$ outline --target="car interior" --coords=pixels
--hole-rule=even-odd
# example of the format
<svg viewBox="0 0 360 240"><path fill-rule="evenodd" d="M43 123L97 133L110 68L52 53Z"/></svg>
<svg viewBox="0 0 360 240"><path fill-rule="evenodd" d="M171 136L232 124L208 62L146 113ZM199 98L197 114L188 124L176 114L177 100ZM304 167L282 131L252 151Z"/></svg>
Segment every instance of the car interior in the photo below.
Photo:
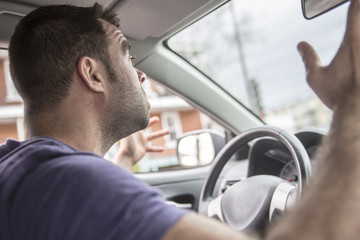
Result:
<svg viewBox="0 0 360 240"><path fill-rule="evenodd" d="M177 137L176 158L180 165L192 159L199 164L181 168L135 173L137 177L163 193L168 203L178 207L190 209L225 222L238 231L245 230L262 232L271 221L300 199L303 185L310 178L316 163L316 152L328 130L331 113L319 107L305 82L305 75L301 61L296 52L296 41L302 39L316 42L317 36L334 40L324 44L322 57L325 63L334 55L345 27L345 16L341 17L348 8L346 4L311 21L305 20L302 14L301 1L267 0L196 0L96 0L0 0L0 58L6 58L9 40L16 25L22 17L39 6L53 4L70 4L78 6L91 6L96 2L116 12L120 18L120 28L131 44L131 53L136 56L133 62L135 67L144 72L158 85L182 99L188 105L205 115L224 129L221 133L206 128L185 133ZM218 19L234 23L235 35L231 37L222 31L230 26ZM296 18L302 25L287 25L283 15L288 18ZM204 54L210 49L214 50L213 60L203 64L204 59L211 59ZM296 60L294 66L282 57L287 55ZM264 23L257 25L256 17L264 19ZM231 58L239 62L235 70ZM221 55L229 57L228 61L220 59ZM285 36L277 32L285 29ZM188 152L196 144L196 151ZM288 49L285 41L291 42L292 41ZM281 95L292 99L287 101ZM241 90L236 89L241 82ZM202 158L208 158L201 164ZM289 124L294 127L286 129ZM317 24L314 28L309 24ZM201 38L206 42L200 43ZM311 111L306 110L310 105Z"/></svg>

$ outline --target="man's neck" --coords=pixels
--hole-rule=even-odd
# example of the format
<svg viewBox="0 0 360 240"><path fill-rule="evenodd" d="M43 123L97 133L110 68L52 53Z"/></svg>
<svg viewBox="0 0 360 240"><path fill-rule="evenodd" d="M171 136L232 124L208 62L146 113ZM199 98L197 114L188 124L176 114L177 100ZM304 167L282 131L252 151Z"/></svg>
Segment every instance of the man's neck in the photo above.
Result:
<svg viewBox="0 0 360 240"><path fill-rule="evenodd" d="M92 117L79 119L75 116L72 117L65 114L38 114L40 115L29 117L25 117L26 127L26 138L30 138L36 136L50 137L58 140L80 151L85 151L94 153L101 156L105 154L107 150L107 146L103 146L102 136L103 135L100 130L91 118Z"/></svg>

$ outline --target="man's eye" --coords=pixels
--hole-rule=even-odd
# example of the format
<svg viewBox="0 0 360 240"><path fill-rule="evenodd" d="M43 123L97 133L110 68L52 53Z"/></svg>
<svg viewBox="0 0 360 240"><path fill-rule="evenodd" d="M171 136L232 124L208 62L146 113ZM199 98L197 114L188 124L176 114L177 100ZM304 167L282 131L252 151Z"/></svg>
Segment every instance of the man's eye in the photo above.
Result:
<svg viewBox="0 0 360 240"><path fill-rule="evenodd" d="M130 55L129 60L130 58L130 62L131 61L136 58L136 56Z"/></svg>

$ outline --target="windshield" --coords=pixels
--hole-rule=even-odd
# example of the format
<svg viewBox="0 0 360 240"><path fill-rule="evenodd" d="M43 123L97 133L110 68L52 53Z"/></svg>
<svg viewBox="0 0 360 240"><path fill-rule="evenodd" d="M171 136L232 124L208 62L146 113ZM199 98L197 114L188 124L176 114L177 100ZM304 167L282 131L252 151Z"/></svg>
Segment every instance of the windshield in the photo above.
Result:
<svg viewBox="0 0 360 240"><path fill-rule="evenodd" d="M323 64L328 64L336 52L345 30L347 4L310 21L304 19L301 10L301 1L277 0L240 0L228 2L216 10L172 37L168 42L169 47L203 72L267 123L293 131L306 127L328 128L332 113L318 101L305 81L305 73L302 61L296 49L297 42L308 41L318 52Z"/></svg>

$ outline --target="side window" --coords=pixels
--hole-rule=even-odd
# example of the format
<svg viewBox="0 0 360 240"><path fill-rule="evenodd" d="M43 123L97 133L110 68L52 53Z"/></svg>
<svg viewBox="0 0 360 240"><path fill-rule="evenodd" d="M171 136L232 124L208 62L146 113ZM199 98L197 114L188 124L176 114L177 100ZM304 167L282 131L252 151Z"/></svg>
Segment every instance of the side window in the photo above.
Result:
<svg viewBox="0 0 360 240"><path fill-rule="evenodd" d="M173 94L153 80L144 82L143 87L147 94L151 106L150 115L151 117L156 116L160 119L159 123L153 125L151 130L152 132L167 129L169 130L169 134L163 137L153 140L152 144L162 146L166 149L160 153L147 153L144 158L133 167L133 172L139 173L154 172L181 169L195 167L181 164L176 154L177 142L178 138L187 133L198 130L208 129L221 135L224 135L224 128L207 116L194 108L181 98ZM118 141L108 153L106 158L110 159L115 155L117 147L122 141ZM213 159L209 159L206 163L210 163ZM189 149L195 147L189 145Z"/></svg>
<svg viewBox="0 0 360 240"><path fill-rule="evenodd" d="M8 60L4 60L4 70L6 89L6 96L5 101L8 102L22 102L22 100L15 87L11 78L10 72L9 69L9 64Z"/></svg>
<svg viewBox="0 0 360 240"><path fill-rule="evenodd" d="M23 140L25 137L24 123L23 112L23 105L22 100L15 88L12 81L9 70L9 63L7 59L7 52L0 49L0 144L6 141L6 139L10 139Z"/></svg>

